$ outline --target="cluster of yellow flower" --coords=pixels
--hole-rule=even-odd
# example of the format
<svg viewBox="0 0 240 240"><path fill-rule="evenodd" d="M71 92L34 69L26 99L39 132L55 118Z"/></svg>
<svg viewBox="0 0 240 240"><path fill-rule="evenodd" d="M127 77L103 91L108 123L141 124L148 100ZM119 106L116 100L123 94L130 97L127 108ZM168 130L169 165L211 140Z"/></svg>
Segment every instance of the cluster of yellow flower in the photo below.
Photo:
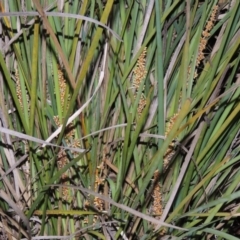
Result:
<svg viewBox="0 0 240 240"><path fill-rule="evenodd" d="M64 102L66 90L66 81L63 75L63 73L60 68L59 66L58 68L58 76L59 84L60 98L62 110L63 110L64 106Z"/></svg>
<svg viewBox="0 0 240 240"><path fill-rule="evenodd" d="M153 181L155 185L153 192L152 198L153 197L152 214L154 215L156 219L160 219L162 215L163 211L162 196L161 185L160 187L159 179L160 175L158 169L156 172L155 170ZM159 236L162 236L166 233L166 229L164 228L159 232Z"/></svg>
<svg viewBox="0 0 240 240"><path fill-rule="evenodd" d="M101 195L102 193L103 192L99 191L99 187L103 185L105 181L105 179L100 177L101 174L105 167L104 164L104 162L103 162L98 166L97 167L95 172L95 176L94 191L96 192L100 192ZM103 211L104 209L104 201L98 197L95 196L93 202L94 206L100 211ZM90 203L89 200L85 200L84 207L86 210L90 207ZM94 225L98 220L98 215L94 215L93 220ZM84 223L87 224L88 224L88 219L86 216L84 219Z"/></svg>
<svg viewBox="0 0 240 240"><path fill-rule="evenodd" d="M175 154L174 146L174 142L172 141L167 150L165 154L164 155L164 161L163 166L164 164L164 169L168 168L169 162L174 154ZM173 126L175 122L178 115L178 113L175 113L169 120L166 124L165 136L167 137Z"/></svg>
<svg viewBox="0 0 240 240"><path fill-rule="evenodd" d="M57 165L59 170L63 168L64 166L68 164L69 161L68 156L64 149L61 149L58 154L57 159ZM71 196L70 196L68 188L64 187L62 189L62 200L70 202L71 200ZM66 181L69 176L68 172L66 172L61 176L62 182L63 184L67 184ZM53 119L56 125L59 127L61 124L59 117L60 116L54 116ZM66 129L66 133L67 131L69 129ZM73 135L73 134L74 133L70 134Z"/></svg>
<svg viewBox="0 0 240 240"><path fill-rule="evenodd" d="M21 108L23 109L22 93L20 81L19 77L19 73L16 67L15 73L16 87L16 94ZM28 106L28 112L29 110L29 96L27 93L26 95Z"/></svg>
<svg viewBox="0 0 240 240"><path fill-rule="evenodd" d="M159 180L159 170L155 171L153 181L155 185L153 192L153 215L156 215L156 218L159 219L161 217L163 208L162 207L162 197L160 185Z"/></svg>
<svg viewBox="0 0 240 240"><path fill-rule="evenodd" d="M73 125L74 124L70 124L66 127L65 132L64 139L69 147L76 148L80 147L80 141L77 139L75 139L75 129ZM63 110L66 91L66 81L63 74L59 66L58 68L58 76L59 84L60 98L62 110ZM69 159L67 153L62 149L58 154L57 165L59 170L63 168L67 163L68 165ZM70 202L72 198L69 191L70 191L67 187L63 187L62 190L62 200ZM70 176L70 172L66 172L61 176L62 182L63 184L67 184L67 180ZM62 124L62 119L59 119L59 116L54 116L53 119L55 123L58 127ZM73 152L71 153L74 155L77 153Z"/></svg>
<svg viewBox="0 0 240 240"><path fill-rule="evenodd" d="M133 71L134 73L134 77L132 85L136 90L135 95L134 94L135 98L136 98L139 88L142 82L143 80L144 82L147 72L145 67L146 65L146 49L145 47L139 58L137 62L136 66ZM144 93L142 92L138 105L137 111L139 115L140 116L143 110L146 105L146 99Z"/></svg>
<svg viewBox="0 0 240 240"><path fill-rule="evenodd" d="M18 70L16 69L15 73L16 83L16 91L19 103L22 109L23 109L22 94L20 83Z"/></svg>
<svg viewBox="0 0 240 240"><path fill-rule="evenodd" d="M218 9L218 5L215 5L213 8L210 18L207 23L203 32L200 40L200 44L199 46L197 59L195 68L197 68L205 57L204 56L204 51L206 48L206 44L207 46L208 39L210 35L210 32L212 29L216 20L216 17ZM194 79L198 76L197 71L198 70L195 70Z"/></svg>

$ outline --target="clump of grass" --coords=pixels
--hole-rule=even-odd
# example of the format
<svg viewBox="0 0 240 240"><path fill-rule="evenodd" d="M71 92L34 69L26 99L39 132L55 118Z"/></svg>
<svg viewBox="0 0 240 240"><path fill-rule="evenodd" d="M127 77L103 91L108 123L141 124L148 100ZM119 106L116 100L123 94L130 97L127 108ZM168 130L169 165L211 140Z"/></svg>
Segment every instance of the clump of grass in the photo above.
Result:
<svg viewBox="0 0 240 240"><path fill-rule="evenodd" d="M26 1L20 4L16 1L0 2L2 17L1 25L0 80L0 116L1 120L0 153L0 197L1 211L0 238L14 239L53 236L57 238L64 236L73 239L157 239L170 236L174 238L209 239L214 235L220 238L231 239L238 234L236 230L239 206L239 127L239 60L238 14L240 5L239 1L203 2L193 1L163 2L160 8L157 1L118 1L50 1L45 5L36 0ZM45 139L56 145L42 145ZM56 129L62 129L56 137Z"/></svg>

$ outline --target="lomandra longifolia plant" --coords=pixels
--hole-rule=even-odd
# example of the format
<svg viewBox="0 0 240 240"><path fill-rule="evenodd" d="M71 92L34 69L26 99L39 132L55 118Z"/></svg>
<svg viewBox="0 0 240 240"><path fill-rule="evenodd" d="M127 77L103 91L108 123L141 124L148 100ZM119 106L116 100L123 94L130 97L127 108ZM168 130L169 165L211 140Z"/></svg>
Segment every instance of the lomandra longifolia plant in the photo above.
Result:
<svg viewBox="0 0 240 240"><path fill-rule="evenodd" d="M239 170L240 88L239 55L240 41L240 4L239 0L185 1L132 0L124 1L76 1L13 0L0 2L0 180L0 239L142 239L238 239L239 186L240 178Z"/></svg>

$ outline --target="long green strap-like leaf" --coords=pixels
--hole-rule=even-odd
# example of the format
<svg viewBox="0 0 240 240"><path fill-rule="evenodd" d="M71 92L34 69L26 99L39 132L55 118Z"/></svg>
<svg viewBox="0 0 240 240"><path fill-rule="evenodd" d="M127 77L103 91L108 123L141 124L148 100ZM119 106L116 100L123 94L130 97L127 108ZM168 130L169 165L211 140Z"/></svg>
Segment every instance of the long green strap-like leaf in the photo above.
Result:
<svg viewBox="0 0 240 240"><path fill-rule="evenodd" d="M17 97L16 88L12 80L9 72L5 62L1 50L0 52L0 64L3 71L8 85L11 93L11 95L13 99L19 115L23 125L25 132L28 133L29 129L27 125L26 120L24 117L23 112L20 105L19 101Z"/></svg>
<svg viewBox="0 0 240 240"><path fill-rule="evenodd" d="M99 43L99 41L102 35L103 29L99 27L98 27L92 41L92 43L89 50L85 60L83 64L79 75L78 78L76 86L74 90L73 95L69 104L69 108L67 113L64 119L62 130L57 141L58 145L61 141L66 125L68 118L72 112L75 105L76 100L79 93L79 90L81 86L83 81L85 78L91 63L94 54L97 47ZM113 4L113 0L108 0L103 13L103 14L101 18L101 22L105 24L106 23L110 13Z"/></svg>
<svg viewBox="0 0 240 240"><path fill-rule="evenodd" d="M83 20L79 20L77 24L77 26L75 32L75 36L72 43L72 51L69 58L69 64L71 69L73 69L74 60L76 52L77 45L79 40L79 32L80 32ZM81 6L81 8L79 14L82 15L84 15L87 9L88 1L89 0L84 0Z"/></svg>
<svg viewBox="0 0 240 240"><path fill-rule="evenodd" d="M35 106L37 95L37 79L38 61L38 52L39 34L39 23L35 23L34 28L33 48L32 55L32 70L31 93L31 99L30 104L31 102L30 111L30 125L29 123L30 129L30 133L29 135L33 136L33 129L35 118Z"/></svg>
<svg viewBox="0 0 240 240"><path fill-rule="evenodd" d="M76 158L71 161L67 164L60 170L50 179L48 183L49 185L53 184L61 179L62 174L66 172L69 168L75 165L83 156L86 152L83 152ZM36 210L39 204L43 199L45 194L45 192L39 192L39 193L36 200L35 200L31 206L27 215L28 218L30 218L35 210ZM43 190L48 190L50 186L44 187L43 186ZM45 214L46 214L46 210L45 213L43 210L43 214Z"/></svg>
<svg viewBox="0 0 240 240"><path fill-rule="evenodd" d="M216 236L222 237L220 238L222 239L237 240L240 238L234 237L234 236L229 234L222 231L221 231L214 229L210 228L206 228L202 230L205 232L210 233L211 233L215 235Z"/></svg>
<svg viewBox="0 0 240 240"><path fill-rule="evenodd" d="M179 204L177 208L175 208L173 212L171 214L167 219L166 222L170 222L177 214L180 210L192 197L204 184L207 180L211 178L220 167L229 160L229 157L227 157L213 168L202 180L191 192L189 192L187 197L185 197L183 201Z"/></svg>
<svg viewBox="0 0 240 240"><path fill-rule="evenodd" d="M34 3L36 7L42 18L43 22L51 37L60 56L65 68L68 75L68 77L72 87L74 88L75 87L75 83L73 75L69 66L69 64L65 55L64 54L62 49L52 28L38 0L33 0Z"/></svg>
<svg viewBox="0 0 240 240"><path fill-rule="evenodd" d="M236 117L240 110L240 103L232 112L230 115L223 124L218 131L210 140L208 143L208 144L204 149L199 155L196 161L198 163L200 162L212 146L223 133L227 128L232 121L234 121L235 116Z"/></svg>
<svg viewBox="0 0 240 240"><path fill-rule="evenodd" d="M157 41L156 62L156 77L158 84L158 112L157 116L158 135L164 135L165 129L165 112L164 107L166 103L165 104L164 91L164 84L163 63L163 59L162 40L162 36L161 15L162 11L161 6L161 4L159 0L155 0L156 10L156 35ZM163 143L163 139L159 139L158 141L158 145L159 149L161 147ZM163 159L159 159L159 164L161 165L160 170L161 172L163 164Z"/></svg>
<svg viewBox="0 0 240 240"><path fill-rule="evenodd" d="M139 193L135 199L133 206L133 208L136 208L139 203L140 198L141 198L145 191L153 175L154 171L156 171L159 167L159 158L160 160L163 156L170 143L171 143L175 136L175 135L183 120L189 112L191 103L191 100L189 99L188 98L180 111L175 123L172 129L165 140L162 146L163 147L159 149L150 161L151 161L150 166L145 178L144 179L143 184L140 189Z"/></svg>
<svg viewBox="0 0 240 240"><path fill-rule="evenodd" d="M224 51L227 41L230 31L232 28L232 24L238 11L240 2L238 1L237 1L234 8L233 7L232 13L228 21L228 24L222 39L221 44L214 58L214 63L212 67L211 68L211 72L210 70L208 79L214 79L214 75L215 76L220 64L221 58L222 60L222 55ZM201 107L203 107L208 99L209 98L205 98L203 102L202 100ZM208 81L207 84L206 89L209 89L211 85L211 81ZM240 40L237 40L235 44L236 48L240 46L239 45ZM207 94L210 95L209 91Z"/></svg>

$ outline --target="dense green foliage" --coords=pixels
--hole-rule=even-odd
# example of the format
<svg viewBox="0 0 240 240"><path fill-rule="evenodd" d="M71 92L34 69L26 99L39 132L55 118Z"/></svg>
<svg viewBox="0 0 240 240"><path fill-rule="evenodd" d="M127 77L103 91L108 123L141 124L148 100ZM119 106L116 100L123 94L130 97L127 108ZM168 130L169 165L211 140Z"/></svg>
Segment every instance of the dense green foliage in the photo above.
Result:
<svg viewBox="0 0 240 240"><path fill-rule="evenodd" d="M239 154L240 128L240 77L240 1L159 0L95 1L14 0L0 2L1 17L0 28L0 121L0 238L15 239L28 238L41 239L46 236L58 239L65 235L70 239L174 239L212 239L237 239L237 224L239 213L240 158Z"/></svg>

